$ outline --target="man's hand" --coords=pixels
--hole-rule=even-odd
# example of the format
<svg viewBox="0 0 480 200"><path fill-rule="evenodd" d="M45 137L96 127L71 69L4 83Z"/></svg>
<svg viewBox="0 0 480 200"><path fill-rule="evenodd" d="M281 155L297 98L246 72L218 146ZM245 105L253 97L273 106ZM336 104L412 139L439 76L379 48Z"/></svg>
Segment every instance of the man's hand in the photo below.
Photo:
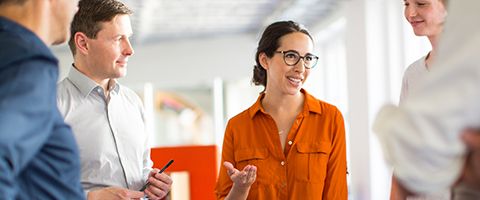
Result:
<svg viewBox="0 0 480 200"><path fill-rule="evenodd" d="M139 199L145 196L143 192L130 190L124 188L114 187L106 187L108 188L104 188L96 190L90 191L87 196L87 200L122 200Z"/></svg>
<svg viewBox="0 0 480 200"><path fill-rule="evenodd" d="M157 169L153 169L150 173L149 176L148 181L150 184L144 191L148 198L152 200L157 200L161 199L167 195L171 188L172 180L169 176L164 173L159 174L157 173L161 170Z"/></svg>

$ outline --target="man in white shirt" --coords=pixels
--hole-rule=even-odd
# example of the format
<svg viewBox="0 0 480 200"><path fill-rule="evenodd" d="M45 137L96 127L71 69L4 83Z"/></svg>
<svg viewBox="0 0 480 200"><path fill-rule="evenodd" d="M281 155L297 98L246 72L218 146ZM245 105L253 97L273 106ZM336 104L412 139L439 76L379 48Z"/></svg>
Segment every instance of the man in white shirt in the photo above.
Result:
<svg viewBox="0 0 480 200"><path fill-rule="evenodd" d="M165 173L158 174L158 169L151 169L150 150L148 143L148 136L145 130L143 106L139 98L131 89L119 84L116 79L125 76L128 59L134 52L129 40L132 33L130 18L131 10L122 3L116 0L80 0L79 9L73 20L69 45L74 57L74 63L67 77L59 83L57 101L59 109L66 121L72 128L80 149L80 153L82 177L81 181L89 199L142 198L145 194L150 199L161 199L169 192L172 181ZM138 191L148 181L151 185L143 192Z"/></svg>
<svg viewBox="0 0 480 200"><path fill-rule="evenodd" d="M383 108L378 115L374 125L386 157L395 169L395 174L399 181L406 189L415 193L430 193L450 188L459 181L461 190L453 190L454 199L480 199L480 187L476 184L480 180L478 164L480 150L474 144L478 137L472 138L472 133L469 134L470 138L461 137L461 133L466 129L472 128L476 129L480 128L480 55L480 27L466 22L480 20L480 0L465 0L463 1L452 1L449 5L449 13L445 27L445 31L440 41L438 58L435 62L435 66L424 82L420 83L419 88L399 107L388 106ZM469 158L466 163L467 150L471 151Z"/></svg>

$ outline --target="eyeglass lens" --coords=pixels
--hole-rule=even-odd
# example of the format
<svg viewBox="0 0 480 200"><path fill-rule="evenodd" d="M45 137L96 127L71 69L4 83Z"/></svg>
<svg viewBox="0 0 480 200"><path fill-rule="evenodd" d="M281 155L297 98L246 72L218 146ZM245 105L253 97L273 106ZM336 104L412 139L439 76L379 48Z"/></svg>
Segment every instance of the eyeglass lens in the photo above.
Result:
<svg viewBox="0 0 480 200"><path fill-rule="evenodd" d="M303 59L305 67L310 68L311 68L316 64L317 58L316 56L309 54L308 54L303 57L300 56L297 52L296 52L290 51L292 52L284 52L284 59L287 65L296 65L302 57Z"/></svg>

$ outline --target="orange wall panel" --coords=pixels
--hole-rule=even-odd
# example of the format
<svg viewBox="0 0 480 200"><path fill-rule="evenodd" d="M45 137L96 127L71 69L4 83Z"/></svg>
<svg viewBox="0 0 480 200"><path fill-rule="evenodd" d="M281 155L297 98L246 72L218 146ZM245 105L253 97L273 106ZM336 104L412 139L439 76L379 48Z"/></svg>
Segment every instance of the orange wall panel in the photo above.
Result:
<svg viewBox="0 0 480 200"><path fill-rule="evenodd" d="M175 160L172 164L165 172L188 171L190 180L190 194L191 200L211 200L215 199L214 190L217 175L216 146L212 145L207 146L185 146L151 148L151 158L154 163L155 168L161 168L171 159Z"/></svg>

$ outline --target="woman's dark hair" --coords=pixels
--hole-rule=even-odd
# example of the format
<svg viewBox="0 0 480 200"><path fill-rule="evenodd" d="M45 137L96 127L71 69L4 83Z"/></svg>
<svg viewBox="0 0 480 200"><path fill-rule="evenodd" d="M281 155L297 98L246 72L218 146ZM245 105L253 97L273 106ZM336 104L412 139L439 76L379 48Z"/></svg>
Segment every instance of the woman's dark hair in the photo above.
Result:
<svg viewBox="0 0 480 200"><path fill-rule="evenodd" d="M252 82L256 85L262 85L265 87L264 92L267 84L267 78L266 71L261 65L259 59L259 55L264 52L270 59L274 55L279 46L280 38L286 35L291 33L300 32L305 34L309 36L312 41L314 40L306 28L302 25L298 23L291 21L280 21L271 24L265 29L259 42L255 56L256 65L254 65Z"/></svg>

